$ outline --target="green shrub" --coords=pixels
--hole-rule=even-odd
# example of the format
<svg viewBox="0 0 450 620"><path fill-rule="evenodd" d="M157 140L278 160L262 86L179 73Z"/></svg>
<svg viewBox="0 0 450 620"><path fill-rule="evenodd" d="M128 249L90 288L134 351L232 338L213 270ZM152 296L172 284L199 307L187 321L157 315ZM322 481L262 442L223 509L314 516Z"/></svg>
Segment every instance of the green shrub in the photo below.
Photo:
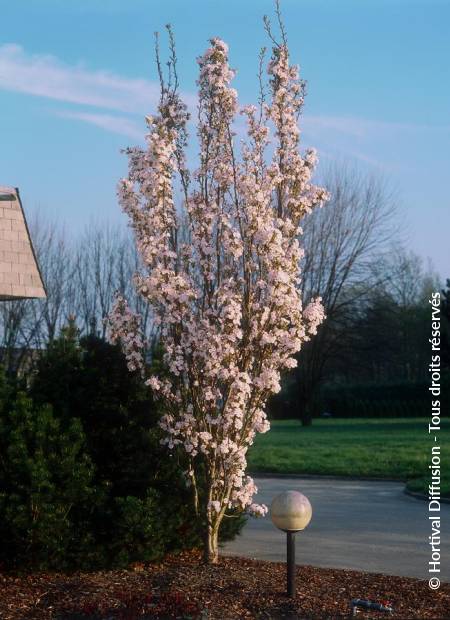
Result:
<svg viewBox="0 0 450 620"><path fill-rule="evenodd" d="M63 568L80 561L79 552L92 542L87 522L96 502L96 491L93 486L93 466L84 449L84 437L79 420L72 420L64 431L49 406L36 408L22 392L2 403L0 421L0 452L1 456L0 479L0 561L6 567L17 567L25 564L31 568Z"/></svg>
<svg viewBox="0 0 450 620"><path fill-rule="evenodd" d="M134 561L160 560L166 552L201 546L199 523L193 514L191 494L181 475L182 466L176 454L171 455L160 445L159 414L138 374L129 372L124 358L119 349L94 336L79 339L73 321L50 346L39 362L29 391L31 398L11 388L0 373L0 533L1 539L0 562L5 568L52 569L119 567ZM244 517L235 514L222 528L221 541L232 539L242 528Z"/></svg>
<svg viewBox="0 0 450 620"><path fill-rule="evenodd" d="M112 550L115 557L115 563L120 565L139 560L152 561L162 557L166 549L168 538L166 531L166 524L171 522L163 512L160 494L153 489L149 489L145 498L141 499L134 496L120 497L115 499L116 508L115 523L115 529L116 535L112 544Z"/></svg>

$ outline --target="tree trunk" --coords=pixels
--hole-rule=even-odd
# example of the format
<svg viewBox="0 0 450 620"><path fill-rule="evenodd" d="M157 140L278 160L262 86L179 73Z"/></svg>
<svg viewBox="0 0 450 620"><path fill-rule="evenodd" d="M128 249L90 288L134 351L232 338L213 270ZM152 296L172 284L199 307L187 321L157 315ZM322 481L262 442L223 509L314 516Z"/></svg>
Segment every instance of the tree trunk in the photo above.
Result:
<svg viewBox="0 0 450 620"><path fill-rule="evenodd" d="M214 526L208 524L206 533L206 537L204 551L204 559L205 563L210 564L217 564L219 556L218 551L218 541L219 525L220 525L217 521Z"/></svg>
<svg viewBox="0 0 450 620"><path fill-rule="evenodd" d="M306 376L305 378L298 381L297 392L297 402L298 416L301 422L302 426L308 426L312 425L312 418L310 406L311 397L311 393L309 384L307 382L308 380Z"/></svg>

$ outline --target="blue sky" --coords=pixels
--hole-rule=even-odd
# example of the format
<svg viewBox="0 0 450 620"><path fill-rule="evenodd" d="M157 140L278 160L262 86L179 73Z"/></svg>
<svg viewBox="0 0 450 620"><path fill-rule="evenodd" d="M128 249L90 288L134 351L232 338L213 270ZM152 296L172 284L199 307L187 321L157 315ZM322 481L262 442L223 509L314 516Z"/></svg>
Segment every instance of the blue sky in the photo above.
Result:
<svg viewBox="0 0 450 620"><path fill-rule="evenodd" d="M261 15L273 13L271 0L13 0L0 0L1 29L0 43L0 184L20 186L27 214L38 211L56 218L70 230L80 230L93 220L119 221L122 217L115 196L116 180L126 173L126 159L119 149L140 142L145 130L143 116L153 111L157 93L156 73L153 58L153 33L170 21L176 34L182 90L190 97L195 96L196 57L201 54L211 36L221 36L230 46L231 65L239 71L235 82L242 104L256 100L258 49L267 43ZM298 62L309 87L303 122L305 144L316 146L322 161L348 160L387 179L398 195L402 221L412 250L431 259L442 277L450 277L450 188L450 0L285 0L282 4L293 62Z"/></svg>

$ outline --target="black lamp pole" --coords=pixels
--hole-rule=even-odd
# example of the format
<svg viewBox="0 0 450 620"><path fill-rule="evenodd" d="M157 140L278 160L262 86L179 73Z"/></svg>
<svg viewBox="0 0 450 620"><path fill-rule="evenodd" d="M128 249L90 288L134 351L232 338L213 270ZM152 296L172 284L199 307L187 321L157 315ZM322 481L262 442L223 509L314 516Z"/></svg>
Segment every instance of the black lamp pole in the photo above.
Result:
<svg viewBox="0 0 450 620"><path fill-rule="evenodd" d="M300 531L304 530L311 520L312 512L312 508L308 498L298 491L285 491L276 496L272 501L270 511L272 521L277 528L286 533L287 539L287 596L291 598L295 597L295 576L296 572L295 551L295 534Z"/></svg>
<svg viewBox="0 0 450 620"><path fill-rule="evenodd" d="M289 530L287 533L287 593L290 598L295 597L295 532Z"/></svg>

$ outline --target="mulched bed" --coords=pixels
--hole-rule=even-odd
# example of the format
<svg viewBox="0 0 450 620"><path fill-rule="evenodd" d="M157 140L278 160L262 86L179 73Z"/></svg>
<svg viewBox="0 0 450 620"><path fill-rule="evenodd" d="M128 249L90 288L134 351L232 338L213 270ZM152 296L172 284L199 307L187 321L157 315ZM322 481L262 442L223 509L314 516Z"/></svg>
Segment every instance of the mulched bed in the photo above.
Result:
<svg viewBox="0 0 450 620"><path fill-rule="evenodd" d="M296 599L290 600L284 595L286 571L284 564L237 558L222 558L217 566L202 565L200 554L195 551L167 557L163 563L136 565L128 570L103 571L94 573L54 574L41 573L25 576L0 574L0 619L5 620L71 620L100 619L129 620L141 618L204 618L222 620L247 618L334 619L350 617L350 599L359 597L377 601L390 600L394 609L393 615L375 611L357 613L357 618L450 618L450 584L443 584L438 591L430 591L427 581L344 570L325 569L306 566L298 566Z"/></svg>

